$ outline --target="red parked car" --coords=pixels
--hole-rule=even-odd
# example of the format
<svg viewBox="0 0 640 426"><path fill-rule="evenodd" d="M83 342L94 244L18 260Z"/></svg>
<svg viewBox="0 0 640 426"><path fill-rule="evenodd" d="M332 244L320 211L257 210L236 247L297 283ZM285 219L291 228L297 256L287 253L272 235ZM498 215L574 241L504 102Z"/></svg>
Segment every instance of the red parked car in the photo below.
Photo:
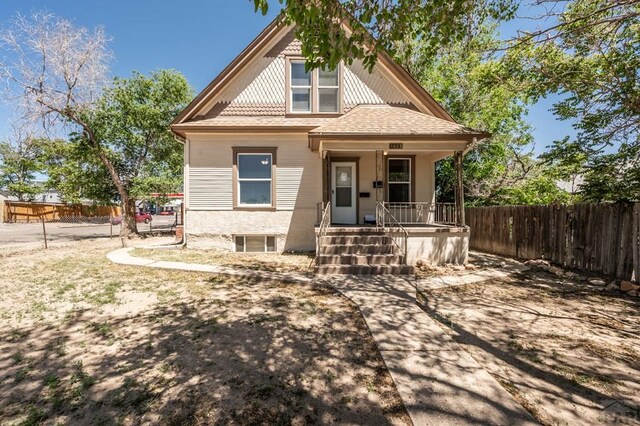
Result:
<svg viewBox="0 0 640 426"><path fill-rule="evenodd" d="M139 212L137 213L136 214L136 222L140 223L143 222L146 224L150 223L152 221L152 217L149 213L145 213ZM123 218L122 216L116 216L111 219L111 223L115 225L117 225L121 223Z"/></svg>

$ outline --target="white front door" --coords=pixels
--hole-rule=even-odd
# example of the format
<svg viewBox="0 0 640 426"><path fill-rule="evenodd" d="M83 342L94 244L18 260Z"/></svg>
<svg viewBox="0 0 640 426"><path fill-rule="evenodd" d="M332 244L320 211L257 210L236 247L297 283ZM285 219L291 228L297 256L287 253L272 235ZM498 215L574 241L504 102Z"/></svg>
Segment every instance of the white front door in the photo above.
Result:
<svg viewBox="0 0 640 426"><path fill-rule="evenodd" d="M332 184L331 195L332 208L331 215L331 222L337 224L357 224L356 194L356 162L332 162L331 171L331 180Z"/></svg>

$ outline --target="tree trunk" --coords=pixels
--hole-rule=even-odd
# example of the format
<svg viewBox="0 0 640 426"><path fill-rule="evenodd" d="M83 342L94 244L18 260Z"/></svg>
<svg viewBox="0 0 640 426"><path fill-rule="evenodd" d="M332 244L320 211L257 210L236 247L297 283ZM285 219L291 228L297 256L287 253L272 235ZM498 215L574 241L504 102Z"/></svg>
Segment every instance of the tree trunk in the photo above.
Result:
<svg viewBox="0 0 640 426"><path fill-rule="evenodd" d="M123 197L121 193L122 202L121 206L123 215L120 234L122 240L124 245L126 246L126 241L134 234L138 233L137 229L135 205L135 199L131 199L127 194Z"/></svg>

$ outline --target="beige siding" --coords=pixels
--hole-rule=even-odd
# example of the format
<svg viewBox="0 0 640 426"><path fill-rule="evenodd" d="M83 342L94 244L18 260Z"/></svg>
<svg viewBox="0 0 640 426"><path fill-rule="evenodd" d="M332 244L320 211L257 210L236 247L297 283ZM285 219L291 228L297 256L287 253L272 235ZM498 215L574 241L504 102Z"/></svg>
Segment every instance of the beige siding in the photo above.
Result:
<svg viewBox="0 0 640 426"><path fill-rule="evenodd" d="M415 164L416 169L415 172L415 202L435 202L435 161L432 154L417 154Z"/></svg>
<svg viewBox="0 0 640 426"><path fill-rule="evenodd" d="M195 167L191 166L189 173L188 202L190 208L197 209L205 209L228 210L232 210L232 176L230 167Z"/></svg>
<svg viewBox="0 0 640 426"><path fill-rule="evenodd" d="M276 235L279 239L278 250L312 250L314 243L313 231L316 218L316 204L321 201L321 160L317 153L312 153L305 134L295 135L190 135L188 156L189 184L187 190L187 217L186 228L188 245L213 246L233 249L233 235L253 234L258 235ZM233 211L232 147L277 147L276 160L276 201L277 211Z"/></svg>

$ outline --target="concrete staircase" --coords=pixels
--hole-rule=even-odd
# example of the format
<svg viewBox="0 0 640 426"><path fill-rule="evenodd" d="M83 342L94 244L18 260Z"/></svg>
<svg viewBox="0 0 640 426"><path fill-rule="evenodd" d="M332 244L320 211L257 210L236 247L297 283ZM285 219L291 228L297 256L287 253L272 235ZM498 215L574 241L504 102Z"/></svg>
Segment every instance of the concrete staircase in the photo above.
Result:
<svg viewBox="0 0 640 426"><path fill-rule="evenodd" d="M349 228L345 227L332 227L327 230L326 236L321 237L321 245L320 252L316 259L315 273L319 275L338 274L371 275L390 274L414 274L414 266L404 265L402 253L382 229L362 227Z"/></svg>

